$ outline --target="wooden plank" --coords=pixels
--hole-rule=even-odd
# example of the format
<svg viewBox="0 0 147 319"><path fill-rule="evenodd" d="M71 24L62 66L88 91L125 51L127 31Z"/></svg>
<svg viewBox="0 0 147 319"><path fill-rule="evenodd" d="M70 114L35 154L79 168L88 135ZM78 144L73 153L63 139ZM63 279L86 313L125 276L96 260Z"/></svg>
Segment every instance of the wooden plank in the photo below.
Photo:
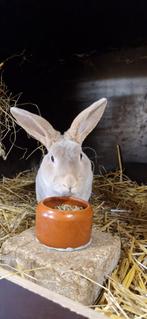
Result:
<svg viewBox="0 0 147 319"><path fill-rule="evenodd" d="M0 278L1 276L0 285L0 318L5 319L11 318L12 319L40 319L44 318L57 319L87 319L106 319L107 317L102 314L97 313L93 310L69 299L46 289L36 284L9 272L1 268L0 269Z"/></svg>

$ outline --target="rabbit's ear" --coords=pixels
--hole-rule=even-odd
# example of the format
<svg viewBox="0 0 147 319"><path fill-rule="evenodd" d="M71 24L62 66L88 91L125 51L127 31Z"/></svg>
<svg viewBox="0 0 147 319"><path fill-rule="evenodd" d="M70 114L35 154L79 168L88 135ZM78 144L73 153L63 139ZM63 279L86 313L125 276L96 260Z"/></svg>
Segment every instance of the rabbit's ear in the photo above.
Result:
<svg viewBox="0 0 147 319"><path fill-rule="evenodd" d="M102 98L94 103L90 106L81 112L74 120L71 125L71 126L67 132L65 132L65 136L72 139L81 144L87 136L95 127L100 120L103 114L107 104L107 100L106 98Z"/></svg>
<svg viewBox="0 0 147 319"><path fill-rule="evenodd" d="M40 116L19 108L15 107L11 107L10 111L16 120L19 125L29 134L37 140L39 141L48 149L52 143L56 141L60 135L60 132L56 131L50 124L49 122Z"/></svg>

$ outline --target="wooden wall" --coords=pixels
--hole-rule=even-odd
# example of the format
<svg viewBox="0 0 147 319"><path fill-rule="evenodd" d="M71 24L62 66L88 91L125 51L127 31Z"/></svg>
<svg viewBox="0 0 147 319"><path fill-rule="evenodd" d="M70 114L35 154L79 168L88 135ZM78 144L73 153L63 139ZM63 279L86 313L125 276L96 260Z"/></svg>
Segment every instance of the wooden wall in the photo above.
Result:
<svg viewBox="0 0 147 319"><path fill-rule="evenodd" d="M97 152L99 163L107 168L113 168L117 165L116 146L118 143L121 148L124 162L138 162L142 163L147 161L147 74L147 48L140 48L113 52L97 56L82 57L77 74L75 71L75 64L73 67L74 71L69 74L65 84L65 88L70 85L70 90L65 91L65 105L70 107L76 113L92 102L102 97L107 97L108 101L108 106L102 119L94 131L86 141L86 145L93 147Z"/></svg>

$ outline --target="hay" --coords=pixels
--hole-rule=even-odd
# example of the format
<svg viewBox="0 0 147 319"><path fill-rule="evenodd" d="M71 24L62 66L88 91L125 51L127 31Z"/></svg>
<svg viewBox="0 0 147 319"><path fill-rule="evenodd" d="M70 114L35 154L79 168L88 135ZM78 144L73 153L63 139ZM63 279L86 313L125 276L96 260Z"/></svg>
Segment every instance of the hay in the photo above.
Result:
<svg viewBox="0 0 147 319"><path fill-rule="evenodd" d="M147 318L147 274L146 276L147 264L147 186L144 185L140 186L136 183L129 180L127 177L123 176L123 180L120 182L120 172L115 172L115 173L107 174L106 176L96 177L94 181L94 192L92 201L95 213L95 222L103 231L107 231L120 236L122 245L121 259L118 266L108 280L107 285L108 290L104 289L95 309L98 311L102 311L112 318L139 318Z"/></svg>
<svg viewBox="0 0 147 319"><path fill-rule="evenodd" d="M56 206L53 208L61 211L72 211L83 210L83 207L82 206L72 205L67 204L64 204Z"/></svg>
<svg viewBox="0 0 147 319"><path fill-rule="evenodd" d="M17 105L20 97L20 95L14 96L8 91L7 87L3 81L2 77L1 75L0 82L0 157L1 157L5 160L6 160L14 145L15 145L16 139L16 134L17 132L16 127L16 123L14 119L10 113L10 108ZM7 151L6 149L5 144L5 142L8 137L10 144L10 145ZM0 69L2 64L1 62L0 67Z"/></svg>
<svg viewBox="0 0 147 319"><path fill-rule="evenodd" d="M34 218L35 214L34 210L35 204L34 181L34 173L29 171L30 172L25 172L21 173L12 179L4 178L0 181L0 245L8 238L34 225Z"/></svg>
<svg viewBox="0 0 147 319"><path fill-rule="evenodd" d="M37 105L33 103L19 103L19 100L21 96L21 94L15 95L15 96L10 92L9 91L4 81L3 82L2 72L0 75L0 156L3 160L7 159L14 146L17 148L22 150L22 154L21 158L27 159L33 155L36 151L40 150L43 157L45 154L45 147L38 141L36 141L36 147L32 150L30 154L27 154L27 148L23 148L19 145L16 144L17 138L18 133L21 131L21 128L17 126L16 120L13 117L10 112L10 108L13 107L35 106L39 115L41 115L39 109ZM4 65L3 61L1 64L0 62L0 71L1 73L1 69Z"/></svg>
<svg viewBox="0 0 147 319"><path fill-rule="evenodd" d="M106 287L102 287L102 291L97 303L94 307L95 311L99 311L103 312L113 319L120 318L147 318L147 225L147 186L144 185L140 186L136 183L131 181L118 171L104 176L94 176L93 193L91 201L94 209L94 223L98 225L102 231L110 232L121 237L122 248L121 257L119 264L107 281ZM34 172L28 171L18 174L14 179L3 178L0 182L0 245L8 238L34 225L35 214L34 209L36 203L34 189ZM29 279L29 270L24 270L16 269L20 275L27 273ZM94 281L93 284L100 285ZM79 276L84 276L84 274L79 274ZM89 277L87 280L91 280Z"/></svg>

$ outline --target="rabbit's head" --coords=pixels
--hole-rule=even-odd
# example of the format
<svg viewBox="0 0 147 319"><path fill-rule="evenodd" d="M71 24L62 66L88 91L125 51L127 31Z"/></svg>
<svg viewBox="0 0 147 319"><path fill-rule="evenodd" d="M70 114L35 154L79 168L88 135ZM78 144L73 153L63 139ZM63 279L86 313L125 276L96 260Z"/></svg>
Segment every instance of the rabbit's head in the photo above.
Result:
<svg viewBox="0 0 147 319"><path fill-rule="evenodd" d="M36 181L36 190L37 202L49 196L73 196L88 200L91 194L93 176L91 162L82 150L82 143L87 136L95 127L101 118L105 109L107 101L104 97L84 110L75 118L70 127L63 135L54 129L49 122L40 116L18 108L14 107L11 108L11 112L18 124L24 128L30 135L42 143L47 148L48 152L44 157L37 174Z"/></svg>

